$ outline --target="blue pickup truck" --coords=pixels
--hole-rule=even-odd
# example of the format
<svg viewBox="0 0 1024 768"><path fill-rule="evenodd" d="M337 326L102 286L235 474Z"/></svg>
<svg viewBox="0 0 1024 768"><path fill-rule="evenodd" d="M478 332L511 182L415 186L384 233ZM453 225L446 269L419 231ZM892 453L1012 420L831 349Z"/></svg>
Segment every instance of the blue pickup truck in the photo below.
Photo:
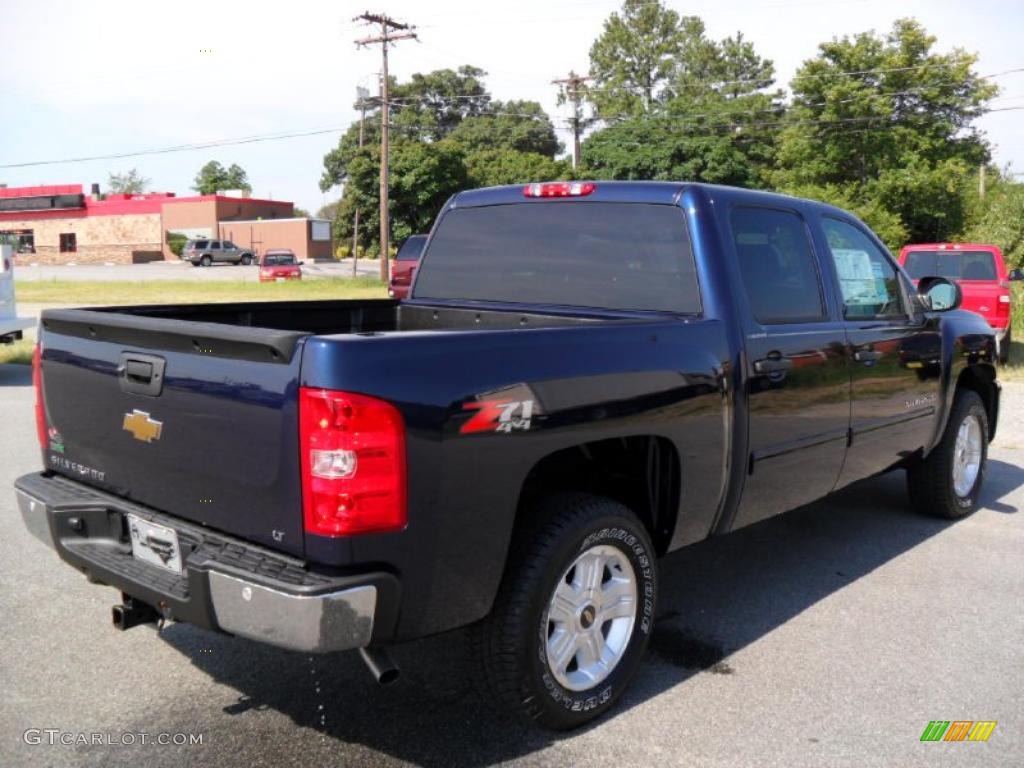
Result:
<svg viewBox="0 0 1024 768"><path fill-rule="evenodd" d="M308 653L358 649L379 680L396 676L387 648L393 644L467 626L474 636L485 695L551 728L575 727L607 710L638 670L657 613L658 557L824 497L838 488L889 469L906 470L910 502L924 513L954 519L973 511L1000 409L993 330L979 316L958 309L958 287L942 277L911 282L875 235L852 215L831 206L773 194L688 183L571 182L471 190L449 200L430 233L409 299L151 306L45 311L35 369L38 432L44 470L17 480L18 501L26 526L87 577L123 593L112 614L116 627L175 620Z"/></svg>

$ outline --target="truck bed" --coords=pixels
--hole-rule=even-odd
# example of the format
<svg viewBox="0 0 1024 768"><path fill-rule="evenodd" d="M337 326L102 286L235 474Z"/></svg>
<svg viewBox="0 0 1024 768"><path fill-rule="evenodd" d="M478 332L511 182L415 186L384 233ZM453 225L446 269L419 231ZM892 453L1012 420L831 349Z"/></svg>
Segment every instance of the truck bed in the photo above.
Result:
<svg viewBox="0 0 1024 768"><path fill-rule="evenodd" d="M297 390L311 381L327 361L365 375L375 366L358 351L337 346L343 338L416 339L415 347L439 360L434 339L463 331L481 332L596 325L600 318L584 315L400 304L393 300L371 300L154 306L48 310L43 313L42 374L48 431L47 468L126 498L297 556L304 555L298 446ZM398 355L388 364L399 373L407 356Z"/></svg>

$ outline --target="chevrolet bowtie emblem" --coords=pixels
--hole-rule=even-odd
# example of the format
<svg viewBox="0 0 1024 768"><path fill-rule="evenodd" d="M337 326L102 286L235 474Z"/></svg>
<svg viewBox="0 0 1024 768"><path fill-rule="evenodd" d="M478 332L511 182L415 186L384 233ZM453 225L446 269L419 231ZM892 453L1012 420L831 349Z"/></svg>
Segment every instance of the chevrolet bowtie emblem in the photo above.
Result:
<svg viewBox="0 0 1024 768"><path fill-rule="evenodd" d="M125 414L122 429L132 434L135 439L143 442L150 443L160 438L162 430L162 422L152 419L149 413L135 409L131 413Z"/></svg>

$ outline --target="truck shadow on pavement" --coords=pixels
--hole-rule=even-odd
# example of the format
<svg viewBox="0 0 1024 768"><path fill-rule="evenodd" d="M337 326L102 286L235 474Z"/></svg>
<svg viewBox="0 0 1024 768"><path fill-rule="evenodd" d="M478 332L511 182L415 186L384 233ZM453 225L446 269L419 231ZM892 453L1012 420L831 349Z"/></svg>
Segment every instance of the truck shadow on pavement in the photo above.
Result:
<svg viewBox="0 0 1024 768"><path fill-rule="evenodd" d="M830 498L728 535L692 546L665 558L661 565L660 611L648 656L636 680L612 712L587 730L699 674L734 674L739 683L744 670L732 666L729 655L757 640L815 604L956 523L917 516L908 506L902 471L855 484ZM277 650L240 639L217 636L183 624L165 629L161 637L215 680L240 692L237 702L222 709L233 723L269 709L285 714L293 724L314 729L319 757L329 755L356 762L389 762L389 758L424 765L488 765L532 753L574 735L551 733L519 723L485 705L473 692L473 669L465 633L456 632L394 648L403 677L391 687L377 687L355 653L316 657ZM1024 482L1024 469L992 459L983 499L983 507L1007 514L1017 510L998 501ZM308 731L289 735L290 748L298 754L313 737ZM209 721L224 722L220 712L210 713Z"/></svg>

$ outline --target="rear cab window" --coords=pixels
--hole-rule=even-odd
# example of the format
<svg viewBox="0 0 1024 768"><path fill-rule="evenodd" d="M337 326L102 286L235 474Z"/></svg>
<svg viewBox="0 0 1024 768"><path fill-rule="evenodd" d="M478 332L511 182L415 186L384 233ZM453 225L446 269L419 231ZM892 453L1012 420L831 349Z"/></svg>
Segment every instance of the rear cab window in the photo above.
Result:
<svg viewBox="0 0 1024 768"><path fill-rule="evenodd" d="M440 221L424 254L414 291L414 298L541 304L617 310L648 310L684 314L700 314L701 306L696 270L683 211L676 206L660 204L591 202L565 200L449 209Z"/></svg>
<svg viewBox="0 0 1024 768"><path fill-rule="evenodd" d="M740 206L733 209L730 215L730 225L740 271L752 313L757 321L763 325L815 322L827 318L819 273L812 249L808 230L802 218L796 212L772 208Z"/></svg>
<svg viewBox="0 0 1024 768"><path fill-rule="evenodd" d="M396 255L396 260L401 261L415 261L419 259L423 249L426 239L425 235L413 236L408 238L402 245Z"/></svg>
<svg viewBox="0 0 1024 768"><path fill-rule="evenodd" d="M924 277L938 276L953 280L970 280L997 281L998 277L994 254L989 251L933 250L914 250L907 253L904 267L908 275L916 281Z"/></svg>

